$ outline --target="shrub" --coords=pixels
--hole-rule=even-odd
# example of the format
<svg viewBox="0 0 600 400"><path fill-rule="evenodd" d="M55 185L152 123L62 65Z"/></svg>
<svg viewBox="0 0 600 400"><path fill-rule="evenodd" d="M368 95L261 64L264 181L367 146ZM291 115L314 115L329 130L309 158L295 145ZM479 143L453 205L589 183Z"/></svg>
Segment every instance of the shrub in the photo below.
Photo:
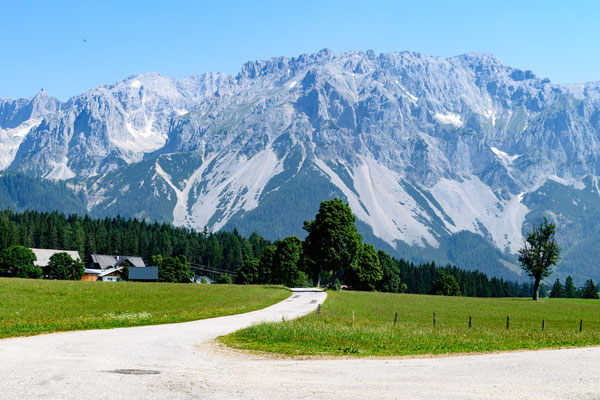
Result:
<svg viewBox="0 0 600 400"><path fill-rule="evenodd" d="M233 282L233 281L232 277L226 274L223 274L219 276L216 282L218 284L232 284Z"/></svg>
<svg viewBox="0 0 600 400"><path fill-rule="evenodd" d="M442 270L436 270L436 278L434 282L431 290L431 294L437 295L454 296L460 296L461 294L458 284L454 276Z"/></svg>
<svg viewBox="0 0 600 400"><path fill-rule="evenodd" d="M37 259L34 253L29 248L22 246L12 246L0 252L0 276L37 279L42 278L43 274L41 267L34 265L34 261Z"/></svg>
<svg viewBox="0 0 600 400"><path fill-rule="evenodd" d="M74 259L68 254L64 252L51 255L48 265L48 279L71 280L81 280L83 276L85 269L83 262Z"/></svg>

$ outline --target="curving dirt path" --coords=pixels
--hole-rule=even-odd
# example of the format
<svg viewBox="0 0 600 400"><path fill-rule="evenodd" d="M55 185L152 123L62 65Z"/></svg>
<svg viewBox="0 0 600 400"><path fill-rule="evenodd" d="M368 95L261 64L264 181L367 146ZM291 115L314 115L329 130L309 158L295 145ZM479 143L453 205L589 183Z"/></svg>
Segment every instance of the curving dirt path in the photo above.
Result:
<svg viewBox="0 0 600 400"><path fill-rule="evenodd" d="M178 324L104 330L73 332L0 340L0 399L198 399L331 398L356 399L371 398L434 399L600 399L600 348L588 348L451 357L386 360L360 359L304 360L270 359L258 356L219 349L208 343L214 338L260 321L274 321L298 317L314 310L325 298L325 292L298 289L289 299L265 309L245 314Z"/></svg>

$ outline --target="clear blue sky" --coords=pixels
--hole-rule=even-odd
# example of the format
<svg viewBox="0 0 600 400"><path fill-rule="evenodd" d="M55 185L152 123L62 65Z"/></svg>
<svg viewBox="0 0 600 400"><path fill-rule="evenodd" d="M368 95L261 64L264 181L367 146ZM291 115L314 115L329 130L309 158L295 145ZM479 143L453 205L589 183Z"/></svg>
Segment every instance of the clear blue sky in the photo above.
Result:
<svg viewBox="0 0 600 400"><path fill-rule="evenodd" d="M245 61L283 55L290 56L315 52L326 47L336 51L373 49L376 53L407 50L446 57L473 51L491 52L507 65L533 70L539 77L549 77L553 82L564 83L600 80L600 1L493 1L489 0L389 1L313 1L309 0L243 1L54 1L0 0L0 97L30 97L43 87L48 93L64 100L97 85L119 81L133 74L152 71L179 78L208 71L217 71L236 74Z"/></svg>

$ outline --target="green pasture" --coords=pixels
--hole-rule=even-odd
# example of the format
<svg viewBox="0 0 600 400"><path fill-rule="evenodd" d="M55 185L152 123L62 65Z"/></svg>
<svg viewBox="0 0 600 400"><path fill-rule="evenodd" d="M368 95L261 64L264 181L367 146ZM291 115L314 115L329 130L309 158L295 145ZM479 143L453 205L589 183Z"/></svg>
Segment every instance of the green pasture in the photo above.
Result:
<svg viewBox="0 0 600 400"><path fill-rule="evenodd" d="M395 356L498 351L596 345L600 345L600 301L577 299L542 299L536 302L522 298L476 298L344 291L340 292L330 291L318 317L316 312L297 320L256 325L219 339L235 348L270 352L293 356L297 355L338 356ZM434 311L437 325L433 326ZM396 311L398 320L394 326ZM509 315L509 327L505 326ZM583 330L579 332L581 319ZM546 326L542 332L543 320Z"/></svg>
<svg viewBox="0 0 600 400"><path fill-rule="evenodd" d="M122 327L181 322L241 313L263 308L285 299L290 293L288 289L276 286L175 284L169 283L99 282L36 280L9 278L0 278L0 338L31 335L60 331Z"/></svg>

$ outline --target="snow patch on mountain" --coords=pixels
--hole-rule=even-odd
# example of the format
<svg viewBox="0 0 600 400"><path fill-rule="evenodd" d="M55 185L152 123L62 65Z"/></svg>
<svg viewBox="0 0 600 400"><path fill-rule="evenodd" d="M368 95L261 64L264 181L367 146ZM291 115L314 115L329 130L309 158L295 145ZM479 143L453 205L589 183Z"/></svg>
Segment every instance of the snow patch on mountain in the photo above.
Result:
<svg viewBox="0 0 600 400"><path fill-rule="evenodd" d="M444 124L450 124L455 126L460 127L463 125L460 115L453 113L441 114L443 113L435 113L434 116L435 119Z"/></svg>
<svg viewBox="0 0 600 400"><path fill-rule="evenodd" d="M409 99L414 103L416 103L419 99L419 98L415 96L410 92L402 85L397 81L399 80L395 80L395 82L404 92Z"/></svg>
<svg viewBox="0 0 600 400"><path fill-rule="evenodd" d="M166 133L157 132L153 128L154 118L147 120L144 126L140 129L136 129L130 121L125 123L128 134L125 138L111 139L111 142L117 147L127 152L135 153L139 152L146 153L159 149L164 146L167 138Z"/></svg>
<svg viewBox="0 0 600 400"><path fill-rule="evenodd" d="M484 116L492 121L492 126L494 126L495 128L496 122L496 113L494 110L490 109L488 109L484 114Z"/></svg>
<svg viewBox="0 0 600 400"><path fill-rule="evenodd" d="M489 147L492 151L500 160L504 165L508 165L512 164L515 160L521 156L522 155L512 155L512 156L505 152L494 147Z"/></svg>

